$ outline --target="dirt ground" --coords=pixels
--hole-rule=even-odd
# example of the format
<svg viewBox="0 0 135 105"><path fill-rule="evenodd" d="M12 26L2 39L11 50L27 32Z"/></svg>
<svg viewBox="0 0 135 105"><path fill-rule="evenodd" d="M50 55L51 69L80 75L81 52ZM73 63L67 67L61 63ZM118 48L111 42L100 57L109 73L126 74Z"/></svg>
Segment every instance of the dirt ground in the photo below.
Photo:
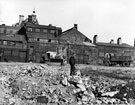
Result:
<svg viewBox="0 0 135 105"><path fill-rule="evenodd" d="M58 83L58 80L54 80L58 77L55 77L55 79L53 79L55 75L62 74L60 73L65 73L69 76L70 68L69 64L63 65L65 66L60 66L60 64L50 63L52 64L48 64L28 63L7 63L1 62L0 65L0 94L1 92L3 96L4 97L0 96L0 104L7 103L10 105L19 105L21 103L15 103L15 99L20 99L22 105L28 104L28 100L27 102L21 99L23 98L18 96L27 96L21 93L22 92L27 92L24 87L20 87L21 83L19 82L23 82L30 86L30 85L34 86L33 85L32 83L40 83L39 80L42 81L44 78L44 80L49 79L46 81L51 81L50 83L46 84L46 82L39 85L37 84L37 87L41 89L43 91L40 86L40 85L45 86L48 88L53 87L55 84L55 87L60 87L62 86ZM117 67L119 66L111 67L101 66L95 65L91 65L77 64L76 67L76 69L81 71L82 78L85 77L89 77L95 86L98 87L99 90L95 95L100 92L108 92L108 89L113 86L117 86L123 84L129 83L130 81L134 81L135 77L135 67ZM13 80L15 79L17 80L17 84L12 85L10 82L14 83ZM34 105L34 101L31 102L30 100L28 105ZM64 104L46 104L49 105L66 105ZM18 89L14 86L20 86L17 88L21 89L17 91L14 89ZM42 74L43 72L46 77L39 77L44 74ZM102 104L105 104L104 99L102 99ZM101 103L96 97L97 102ZM8 99L9 102L4 101L7 99ZM9 98L6 98L5 99L5 95L7 97ZM35 72L31 73L33 69L33 71ZM10 102L11 100L11 104L9 104ZM27 74L26 72L27 69ZM50 74L47 73L49 72ZM29 81L30 83L27 82ZM80 104L75 104L78 105Z"/></svg>

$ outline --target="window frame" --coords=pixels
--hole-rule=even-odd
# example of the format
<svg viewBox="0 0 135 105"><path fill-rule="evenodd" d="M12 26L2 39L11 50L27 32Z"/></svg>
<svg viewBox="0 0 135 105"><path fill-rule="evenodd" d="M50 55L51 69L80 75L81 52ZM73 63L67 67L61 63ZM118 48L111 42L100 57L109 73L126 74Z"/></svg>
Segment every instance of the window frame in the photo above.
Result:
<svg viewBox="0 0 135 105"><path fill-rule="evenodd" d="M32 32L33 30L33 28L32 27L28 27L27 30L28 32Z"/></svg>

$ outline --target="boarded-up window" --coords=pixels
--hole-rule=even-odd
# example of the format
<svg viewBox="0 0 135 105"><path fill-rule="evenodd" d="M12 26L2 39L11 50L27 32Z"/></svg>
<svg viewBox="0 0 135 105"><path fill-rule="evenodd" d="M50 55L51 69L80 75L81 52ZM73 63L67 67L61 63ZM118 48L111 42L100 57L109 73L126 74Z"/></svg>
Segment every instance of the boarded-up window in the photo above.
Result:
<svg viewBox="0 0 135 105"><path fill-rule="evenodd" d="M36 53L36 62L40 62L41 58L40 57L40 53Z"/></svg>
<svg viewBox="0 0 135 105"><path fill-rule="evenodd" d="M26 52L19 52L20 60L24 62L26 58Z"/></svg>
<svg viewBox="0 0 135 105"><path fill-rule="evenodd" d="M4 51L4 56L11 56L11 51Z"/></svg>
<svg viewBox="0 0 135 105"><path fill-rule="evenodd" d="M84 57L84 64L88 63L89 61L89 57L90 56L86 55Z"/></svg>
<svg viewBox="0 0 135 105"><path fill-rule="evenodd" d="M55 30L50 30L50 33L53 34L55 33Z"/></svg>
<svg viewBox="0 0 135 105"><path fill-rule="evenodd" d="M19 52L17 51L12 51L12 56L14 57L18 56Z"/></svg>
<svg viewBox="0 0 135 105"><path fill-rule="evenodd" d="M30 46L29 51L29 55L32 55L33 53L33 49L34 51L33 46Z"/></svg>
<svg viewBox="0 0 135 105"><path fill-rule="evenodd" d="M35 32L40 32L40 29L35 29Z"/></svg>
<svg viewBox="0 0 135 105"><path fill-rule="evenodd" d="M47 29L43 29L43 33L47 33Z"/></svg>

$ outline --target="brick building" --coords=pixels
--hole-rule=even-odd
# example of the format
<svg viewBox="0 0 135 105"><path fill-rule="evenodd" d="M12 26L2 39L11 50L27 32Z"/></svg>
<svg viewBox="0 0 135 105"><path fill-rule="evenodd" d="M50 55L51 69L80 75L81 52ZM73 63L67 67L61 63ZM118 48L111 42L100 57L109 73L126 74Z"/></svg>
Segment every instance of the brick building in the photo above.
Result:
<svg viewBox="0 0 135 105"><path fill-rule="evenodd" d="M93 44L91 40L78 30L77 24L76 24L71 28L63 32L61 27L57 27L50 24L48 25L40 25L36 16L35 11L30 15L28 15L28 19L27 17L25 20L23 15L19 15L19 22L17 23L13 26L0 25L0 55L2 55L2 60L3 62L6 58L8 61L15 61L26 62L31 61L36 62L40 62L43 54L44 54L48 51L57 52L63 51L66 58L68 60L72 51L74 51L76 55L76 59L77 63L86 64L86 63L95 64L103 64L103 60L104 56L106 53L110 53L116 56L132 56L132 58L135 58L135 50L134 46L131 46L125 43L122 43L122 39L120 38L119 37L116 44L112 39L109 43L100 42L98 41L98 37L96 34L93 39Z"/></svg>
<svg viewBox="0 0 135 105"><path fill-rule="evenodd" d="M117 43L114 43L114 40L111 40L111 41L107 43L103 42L99 42L98 40L98 36L96 34L93 38L93 43L97 46L98 50L98 62L99 64L103 64L103 59L105 54L108 53L112 54L114 56L131 56L134 60L135 56L135 47L127 44L126 43L122 43L122 39L120 36L117 40Z"/></svg>
<svg viewBox="0 0 135 105"><path fill-rule="evenodd" d="M40 25L37 20L37 18L35 14L31 14L33 15L28 15L28 18L27 19L22 21L22 26L18 32L18 34L22 34L26 36L28 52L28 61L39 62L40 62L42 55L46 53L48 51L52 51L56 52L57 49L59 45L59 41L58 36L62 33L62 29L59 27L54 26L50 24L48 25Z"/></svg>
<svg viewBox="0 0 135 105"><path fill-rule="evenodd" d="M97 58L97 51L98 53L97 49L96 45L95 45L91 43L92 41L78 30L77 24L74 24L74 27L71 28L63 32L59 37L60 40L66 40L64 41L68 42L69 46L68 53L68 57L70 57L70 53L71 51L75 52L76 56L76 59L77 63L84 64L88 63L92 64L96 64Z"/></svg>
<svg viewBox="0 0 135 105"><path fill-rule="evenodd" d="M11 26L7 26L4 24L2 25L0 25L0 54L2 55L2 59L1 59L2 61L6 60L7 61L18 61L25 62L26 60L27 44L26 40L24 35L18 35L17 33L20 28L20 27Z"/></svg>

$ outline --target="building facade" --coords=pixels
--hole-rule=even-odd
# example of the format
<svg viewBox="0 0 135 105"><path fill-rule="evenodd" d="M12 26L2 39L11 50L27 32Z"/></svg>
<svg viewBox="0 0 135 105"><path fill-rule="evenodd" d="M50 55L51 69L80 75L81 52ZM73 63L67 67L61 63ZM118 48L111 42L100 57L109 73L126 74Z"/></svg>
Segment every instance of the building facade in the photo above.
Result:
<svg viewBox="0 0 135 105"><path fill-rule="evenodd" d="M0 59L2 61L7 61L28 62L30 61L35 62L41 62L42 58L42 57L46 52L50 51L54 52L61 53L65 56L67 61L68 61L71 54L73 51L76 55L76 63L83 64L103 64L103 59L106 53L110 53L114 55L115 56L131 56L134 60L135 58L135 47L122 42L122 38L118 38L117 43L116 43L112 40L108 43L100 42L98 41L98 37L96 34L93 39L93 44L91 40L78 30L78 27L76 23L72 28L71 28L63 32L61 27L57 27L50 24L48 25L40 25L36 16L35 11L32 11L34 12L25 19L23 15L19 15L19 22L17 23L13 26L0 25L0 55L2 59Z"/></svg>
<svg viewBox="0 0 135 105"><path fill-rule="evenodd" d="M1 59L2 57L1 61L16 61L25 62L27 58L26 51L27 53L27 42L24 35L18 35L17 33L20 27L11 26L1 25L0 26L0 55L2 56Z"/></svg>
<svg viewBox="0 0 135 105"><path fill-rule="evenodd" d="M74 27L71 28L63 32L59 37L60 40L66 40L64 41L68 42L69 46L68 57L72 56L71 55L72 50L76 55L76 62L80 64L96 64L97 62L97 53L98 51L96 45L95 46L92 42L91 44L92 41L78 30L77 24L74 24Z"/></svg>
<svg viewBox="0 0 135 105"><path fill-rule="evenodd" d="M114 40L111 40L111 41L107 43L103 42L99 42L98 40L98 36L96 34L93 38L93 43L97 46L98 50L98 62L99 64L103 64L103 59L106 53L110 53L112 55L117 57L118 56L131 56L133 60L134 58L135 60L135 47L127 44L126 43L122 43L122 40L120 36L117 40L117 43L114 43Z"/></svg>

